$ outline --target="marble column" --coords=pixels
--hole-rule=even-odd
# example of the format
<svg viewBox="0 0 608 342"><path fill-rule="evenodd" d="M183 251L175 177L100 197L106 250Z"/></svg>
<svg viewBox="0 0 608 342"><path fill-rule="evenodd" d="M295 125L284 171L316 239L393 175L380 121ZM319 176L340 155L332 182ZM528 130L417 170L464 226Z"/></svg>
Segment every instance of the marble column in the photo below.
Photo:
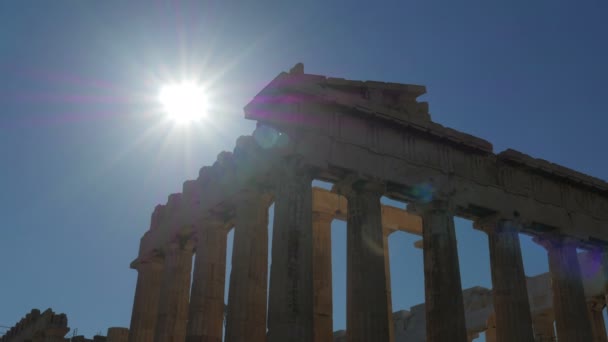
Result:
<svg viewBox="0 0 608 342"><path fill-rule="evenodd" d="M605 323L602 311L605 306L605 300L603 297L599 298L592 298L587 301L587 306L589 317L591 324L592 333L593 337L593 342L608 342L608 339L606 331Z"/></svg>
<svg viewBox="0 0 608 342"><path fill-rule="evenodd" d="M333 342L333 310L332 287L331 230L331 223L334 218L334 213L313 212L313 267L314 301L313 306L314 316L313 325L314 335L313 342Z"/></svg>
<svg viewBox="0 0 608 342"><path fill-rule="evenodd" d="M378 184L363 182L355 182L350 190L346 190L347 203L347 342L366 342L389 341L389 323L387 298L386 269L380 199L383 193L384 187Z"/></svg>
<svg viewBox="0 0 608 342"><path fill-rule="evenodd" d="M166 251L164 271L162 277L157 323L154 339L155 342L181 342L185 341L188 316L188 309L192 263L193 246L190 241L171 242Z"/></svg>
<svg viewBox="0 0 608 342"><path fill-rule="evenodd" d="M390 263L389 248L388 237L390 233L388 229L383 227L383 243L385 266L386 282L387 304L388 317L389 335L389 342L394 342L395 338L393 317L392 300L392 291L391 282Z"/></svg>
<svg viewBox="0 0 608 342"><path fill-rule="evenodd" d="M235 204L236 210L232 259L232 265L230 279L225 342L266 342L266 332L268 260L268 208L270 200L269 196L251 190L241 194Z"/></svg>
<svg viewBox="0 0 608 342"><path fill-rule="evenodd" d="M160 290L164 264L160 257L152 257L138 260L134 268L138 271L138 275L129 331L129 342L148 342L153 341L158 314L158 307L160 296Z"/></svg>
<svg viewBox="0 0 608 342"><path fill-rule="evenodd" d="M565 239L558 237L545 237L536 239L536 241L547 249L549 261L549 268L552 282L553 298L553 305L555 316L557 335L560 342L588 342L592 341L591 325L589 320L578 258L575 244Z"/></svg>
<svg viewBox="0 0 608 342"><path fill-rule="evenodd" d="M423 249L425 284L426 322L427 342L441 342L446 341L465 342L467 337L463 299L453 215L447 202L435 201L430 203L413 205L414 212L422 216L423 224Z"/></svg>
<svg viewBox="0 0 608 342"><path fill-rule="evenodd" d="M302 166L297 159L286 159L277 171L276 178L275 199L271 264L268 322L268 342L311 342L313 337L313 275L312 190L312 176L308 169Z"/></svg>
<svg viewBox="0 0 608 342"><path fill-rule="evenodd" d="M488 328L485 333L485 341L488 342L496 342L497 340L496 332L496 328L494 327L490 328ZM538 341L537 341L535 342L540 342Z"/></svg>
<svg viewBox="0 0 608 342"><path fill-rule="evenodd" d="M538 342L552 342L556 341L556 339L553 314L544 314L534 316L532 321L533 325L535 341Z"/></svg>
<svg viewBox="0 0 608 342"><path fill-rule="evenodd" d="M479 333L468 333L467 336L467 342L471 342L478 338L479 337Z"/></svg>
<svg viewBox="0 0 608 342"><path fill-rule="evenodd" d="M608 250L605 246L601 248L596 251L600 254L600 263L602 279L603 283L603 287L605 303L608 304Z"/></svg>
<svg viewBox="0 0 608 342"><path fill-rule="evenodd" d="M129 337L129 329L125 328L117 327L112 327L107 329L107 337L106 342L127 342Z"/></svg>
<svg viewBox="0 0 608 342"><path fill-rule="evenodd" d="M224 297L226 265L226 256L227 236L226 223L222 220L211 218L202 222L198 229L194 267L189 309L186 342L222 342L224 327Z"/></svg>
<svg viewBox="0 0 608 342"><path fill-rule="evenodd" d="M491 268L493 301L496 320L496 337L498 342L518 341L523 342L534 342L531 314L520 244L518 227L515 222L503 220L494 220L481 223L483 229L488 235Z"/></svg>
<svg viewBox="0 0 608 342"><path fill-rule="evenodd" d="M493 312L489 317L486 323L487 329L486 327L485 336L485 341L488 342L495 342L497 341L496 326L495 322L496 318L495 317L495 313ZM538 342L540 341L535 341Z"/></svg>

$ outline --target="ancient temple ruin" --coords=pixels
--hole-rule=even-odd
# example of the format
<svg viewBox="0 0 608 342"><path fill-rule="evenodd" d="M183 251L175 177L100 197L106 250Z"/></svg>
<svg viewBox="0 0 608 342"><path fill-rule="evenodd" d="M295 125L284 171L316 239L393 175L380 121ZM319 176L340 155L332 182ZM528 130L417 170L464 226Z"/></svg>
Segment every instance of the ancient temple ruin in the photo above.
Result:
<svg viewBox="0 0 608 342"><path fill-rule="evenodd" d="M129 331L127 328L115 327L111 327L107 329L107 336L97 335L90 340L81 335L66 336L70 330L68 326L68 319L65 313L58 314L49 308L43 312L38 309L33 309L20 320L3 335L0 338L0 342L128 342Z"/></svg>
<svg viewBox="0 0 608 342"><path fill-rule="evenodd" d="M302 64L280 74L245 107L245 117L258 123L252 135L238 138L233 152L221 152L213 165L201 168L198 179L184 182L182 193L170 195L166 204L155 207L149 229L142 237L138 256L130 266L138 271L129 342L237 342L331 342L334 338L332 328L331 220L347 221L347 328L343 338L349 342L393 341L402 338L394 321L424 320L424 338L430 342L467 342L485 330L487 339L501 342L554 340L553 321L560 342L607 341L600 310L605 306L604 260L608 238L608 183L514 150L495 153L490 142L431 122L427 103L416 101L425 91L424 86L340 79L304 73ZM424 258L425 304L406 313L392 314L386 237L397 229L420 235ZM456 215L475 221L475 227L488 233L493 288L462 291L453 219ZM542 286L524 276L519 233L531 235L547 250L550 270ZM576 249L582 249L602 266L600 283L588 291L583 283ZM235 227L231 275L225 275L227 231ZM271 267L268 267L268 207L274 203ZM407 203L407 211L381 205L382 196ZM311 188L314 179L333 183L332 192ZM226 278L229 282L227 310L224 318L224 290ZM529 294L549 284L550 291L539 294L539 299ZM550 310L534 310L550 302Z"/></svg>
<svg viewBox="0 0 608 342"><path fill-rule="evenodd" d="M32 341L33 342L62 342L65 335L69 330L67 323L67 316L64 314L57 314L50 309L48 309L43 312L37 309L33 309L11 328L0 338L0 342Z"/></svg>

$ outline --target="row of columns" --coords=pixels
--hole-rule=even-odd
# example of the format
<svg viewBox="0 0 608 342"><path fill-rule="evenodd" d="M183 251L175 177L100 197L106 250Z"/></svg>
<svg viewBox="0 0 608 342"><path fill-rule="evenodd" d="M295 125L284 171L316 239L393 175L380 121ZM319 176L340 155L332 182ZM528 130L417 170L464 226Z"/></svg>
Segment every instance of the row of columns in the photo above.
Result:
<svg viewBox="0 0 608 342"><path fill-rule="evenodd" d="M493 224L482 223L483 228L488 234L490 253L495 316L495 329L489 339L501 342L506 341L529 341L550 340L556 337L553 331L553 318L540 317L533 320L531 316L518 232L519 228L516 221L495 219ZM588 341L606 341L596 336L601 332L592 330L587 307L575 244L566 239L557 237L549 238L535 238L535 241L547 249L553 296L553 311L558 340L567 342Z"/></svg>
<svg viewBox="0 0 608 342"><path fill-rule="evenodd" d="M253 191L247 193L235 203L236 216L225 340L229 342L332 342L331 216L312 212L312 175L295 160L288 160L279 171L274 195L275 209L270 279L267 285L268 225L267 211L270 200ZM161 263L159 259L139 260L138 275L129 342L220 342L223 333L226 230L223 221L202 222L195 246L188 240L171 243ZM392 331L386 233L383 229L380 198L385 191L381 184L370 182L353 182L341 187L347 199L347 342L391 341ZM427 337L428 342L450 341L465 342L472 337L467 336L453 214L448 202L438 201L410 207L422 217ZM527 293L517 225L514 221L496 220L479 224L488 233L496 320L496 341L534 341L533 325ZM582 286L575 246L560 240L543 240L542 244L547 248L552 276L556 325L560 341L574 342L592 341L593 335ZM192 293L190 289L191 259L195 247L196 255Z"/></svg>

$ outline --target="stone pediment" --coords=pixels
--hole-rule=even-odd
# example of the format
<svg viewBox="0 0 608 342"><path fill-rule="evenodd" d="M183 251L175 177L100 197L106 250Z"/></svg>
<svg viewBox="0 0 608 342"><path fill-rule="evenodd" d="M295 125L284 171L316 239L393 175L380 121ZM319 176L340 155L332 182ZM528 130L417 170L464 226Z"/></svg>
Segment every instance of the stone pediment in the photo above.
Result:
<svg viewBox="0 0 608 342"><path fill-rule="evenodd" d="M300 73L294 73L293 68L291 73L281 73L272 81L244 108L246 118L271 123L280 123L281 118L267 115L271 106L276 109L286 106L297 106L318 103L333 105L352 113L357 113L371 119L382 121L386 124L400 126L463 146L484 153L492 153L493 149L492 144L487 141L433 122L429 113L429 107L427 102L419 102L417 98L426 93L426 87L420 85L391 83L372 81L357 81Z"/></svg>

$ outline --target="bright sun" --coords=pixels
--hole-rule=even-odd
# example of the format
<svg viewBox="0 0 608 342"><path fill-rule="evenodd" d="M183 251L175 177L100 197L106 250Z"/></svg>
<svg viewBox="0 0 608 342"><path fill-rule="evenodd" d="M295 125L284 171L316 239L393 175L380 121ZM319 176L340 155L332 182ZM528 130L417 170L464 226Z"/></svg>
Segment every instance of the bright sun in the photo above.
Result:
<svg viewBox="0 0 608 342"><path fill-rule="evenodd" d="M200 120L206 116L207 104L204 88L200 85L193 82L180 82L182 83L170 84L162 87L159 95L159 99L169 117L177 123L188 123Z"/></svg>

